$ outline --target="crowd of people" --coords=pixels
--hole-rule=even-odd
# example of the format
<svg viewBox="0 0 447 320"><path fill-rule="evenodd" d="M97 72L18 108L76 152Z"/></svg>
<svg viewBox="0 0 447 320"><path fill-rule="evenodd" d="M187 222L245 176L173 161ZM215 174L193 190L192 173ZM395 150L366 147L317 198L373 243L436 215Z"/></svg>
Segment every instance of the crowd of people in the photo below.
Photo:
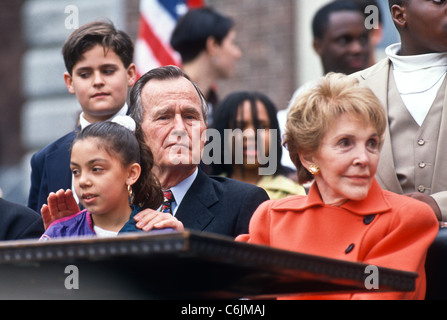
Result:
<svg viewBox="0 0 447 320"><path fill-rule="evenodd" d="M182 55L183 67L165 66L150 70L137 79L133 57L133 45L130 37L107 21L96 21L82 26L69 36L62 49L66 70L64 78L68 91L77 97L82 109L77 128L38 152L31 159L31 186L27 208L0 199L3 214L0 229L0 240L35 238L42 240L73 236L115 236L124 232L177 232L186 229L216 233L240 241L343 260L358 262L419 273L413 292L353 293L326 295L297 295L286 299L424 299L426 289L424 264L427 252L447 216L447 179L443 164L447 162L444 105L446 100L447 2L413 0L409 1L389 0L389 10L402 41L386 48L387 58L376 62L373 52L381 33L365 28L365 1L336 0L319 9L313 20L314 50L321 58L324 75L296 90L286 110L280 111L264 93L240 90L220 99L214 86L218 79L230 78L242 53L235 42L236 34L233 21L209 8L190 10L179 22L170 43ZM204 151L211 153L212 163L202 162ZM206 130L215 130L211 142ZM261 174L273 165L273 172Z"/></svg>

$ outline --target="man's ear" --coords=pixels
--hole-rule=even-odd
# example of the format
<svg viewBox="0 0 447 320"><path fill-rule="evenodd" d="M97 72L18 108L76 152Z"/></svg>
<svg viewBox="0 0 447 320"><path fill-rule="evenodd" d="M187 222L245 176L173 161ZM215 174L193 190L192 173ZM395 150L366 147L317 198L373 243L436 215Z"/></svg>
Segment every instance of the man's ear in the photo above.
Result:
<svg viewBox="0 0 447 320"><path fill-rule="evenodd" d="M405 6L393 5L391 9L391 16L393 21L396 25L396 27L400 28L404 28L406 24L406 8Z"/></svg>
<svg viewBox="0 0 447 320"><path fill-rule="evenodd" d="M64 81L67 88L70 94L75 94L75 89L74 89L72 76L67 72L65 72L64 75Z"/></svg>

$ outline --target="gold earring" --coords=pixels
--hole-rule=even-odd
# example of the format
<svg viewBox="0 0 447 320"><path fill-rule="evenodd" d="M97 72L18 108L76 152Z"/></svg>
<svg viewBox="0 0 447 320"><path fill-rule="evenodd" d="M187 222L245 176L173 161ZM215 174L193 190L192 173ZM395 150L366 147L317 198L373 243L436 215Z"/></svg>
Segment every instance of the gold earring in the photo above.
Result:
<svg viewBox="0 0 447 320"><path fill-rule="evenodd" d="M129 185L127 186L128 192L129 201L132 201L133 196L133 192L132 187L133 186Z"/></svg>
<svg viewBox="0 0 447 320"><path fill-rule="evenodd" d="M314 176L319 174L320 170L319 166L316 164L311 164L309 167L308 171L313 175L314 175Z"/></svg>

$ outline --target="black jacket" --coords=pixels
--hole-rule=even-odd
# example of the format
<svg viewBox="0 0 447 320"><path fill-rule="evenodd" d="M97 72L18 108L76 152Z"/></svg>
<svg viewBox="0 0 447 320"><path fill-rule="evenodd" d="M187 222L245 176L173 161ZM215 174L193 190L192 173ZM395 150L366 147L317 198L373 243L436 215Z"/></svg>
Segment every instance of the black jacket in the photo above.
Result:
<svg viewBox="0 0 447 320"><path fill-rule="evenodd" d="M233 237L233 238L240 234L248 233L248 226L252 215L259 205L263 202L270 199L265 190L254 185L227 178L216 176L208 176L199 168L197 177L187 192L176 212L176 218L181 221L186 229L210 232Z"/></svg>
<svg viewBox="0 0 447 320"><path fill-rule="evenodd" d="M29 239L34 238L38 239L45 231L41 216L34 211L25 206L16 203L10 202L4 199L0 198L0 241L11 240Z"/></svg>

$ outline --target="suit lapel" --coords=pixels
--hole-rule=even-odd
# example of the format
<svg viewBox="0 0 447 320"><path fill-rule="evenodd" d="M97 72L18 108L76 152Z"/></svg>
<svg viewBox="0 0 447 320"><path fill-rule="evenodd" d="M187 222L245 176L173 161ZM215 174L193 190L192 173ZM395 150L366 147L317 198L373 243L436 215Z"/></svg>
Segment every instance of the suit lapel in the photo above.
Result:
<svg viewBox="0 0 447 320"><path fill-rule="evenodd" d="M397 193L402 194L403 192L397 177L395 168L391 142L391 137L388 125L387 124L384 135L384 143L382 149L377 171L376 178L380 185L385 189ZM386 119L388 124L388 116L389 99L388 95L389 77L391 63L389 59L384 59L375 66L360 72L359 76L364 80L364 84L373 90L376 95L384 107L386 112Z"/></svg>
<svg viewBox="0 0 447 320"><path fill-rule="evenodd" d="M182 222L185 228L203 231L211 222L214 218L215 214L208 209L219 200L216 194L214 186L211 179L199 168L198 174L195 180L186 194L177 210L176 218Z"/></svg>

